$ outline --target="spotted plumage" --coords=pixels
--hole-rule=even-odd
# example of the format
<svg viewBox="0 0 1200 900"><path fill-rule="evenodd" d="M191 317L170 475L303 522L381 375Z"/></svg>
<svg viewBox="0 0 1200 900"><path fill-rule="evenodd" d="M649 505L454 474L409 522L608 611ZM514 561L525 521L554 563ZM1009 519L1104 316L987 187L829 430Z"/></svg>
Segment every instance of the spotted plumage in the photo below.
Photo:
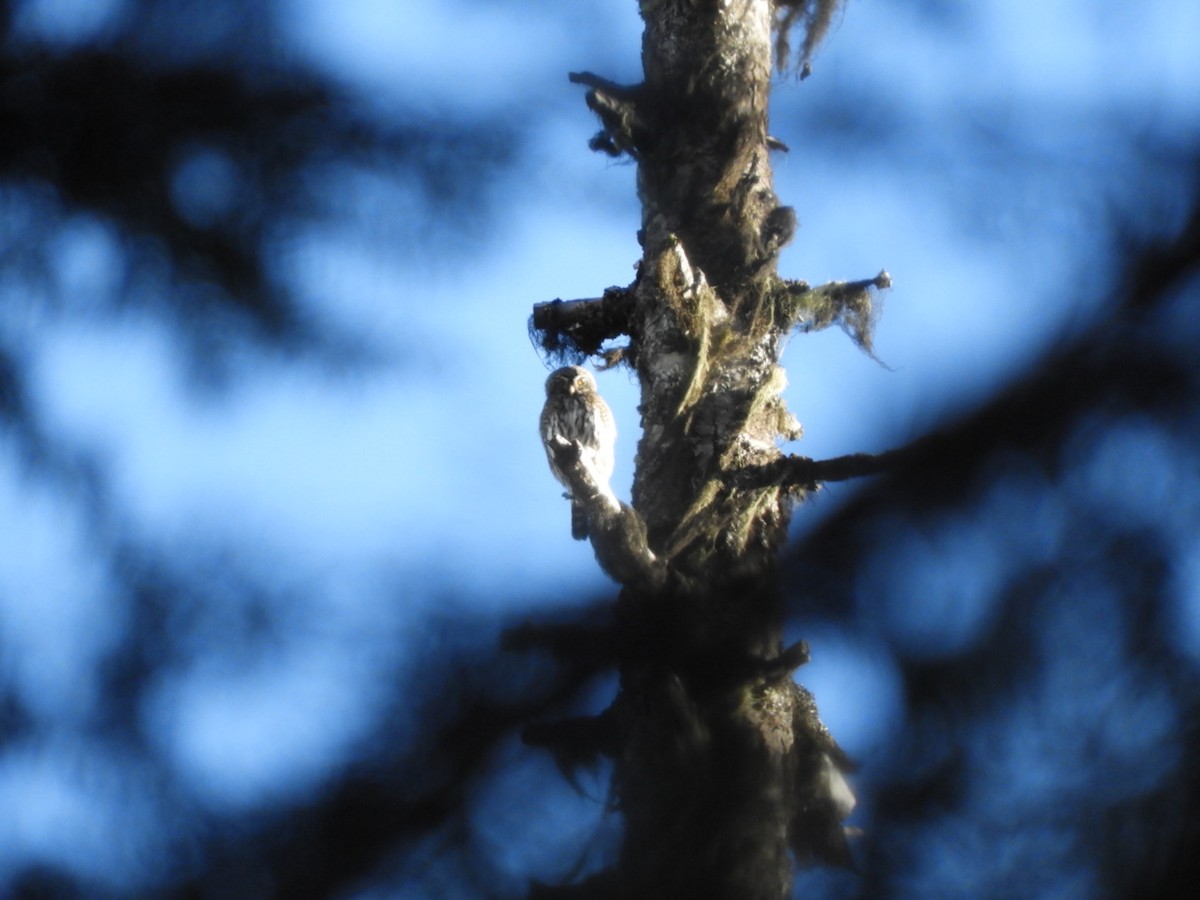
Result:
<svg viewBox="0 0 1200 900"><path fill-rule="evenodd" d="M594 376L587 370L578 366L568 366L555 370L546 381L546 401L540 418L540 432L551 470L557 480L570 490L569 481L558 468L551 448L556 435L581 444L581 460L589 466L597 481L606 486L613 473L616 429L611 410L597 392ZM582 503L572 498L572 536L580 541L588 536L587 517Z"/></svg>

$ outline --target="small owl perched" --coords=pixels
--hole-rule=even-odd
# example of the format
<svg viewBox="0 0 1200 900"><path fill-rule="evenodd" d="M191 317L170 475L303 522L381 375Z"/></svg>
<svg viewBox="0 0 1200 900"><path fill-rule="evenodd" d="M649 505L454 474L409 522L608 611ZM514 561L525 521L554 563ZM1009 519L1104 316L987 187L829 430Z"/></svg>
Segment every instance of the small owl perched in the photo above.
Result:
<svg viewBox="0 0 1200 900"><path fill-rule="evenodd" d="M581 460L590 468L598 483L607 485L614 470L614 449L617 433L611 410L597 392L595 379L589 371L579 366L568 366L555 370L546 381L547 398L540 419L540 432L551 470L557 480L570 490L572 486L556 464L553 450L554 438L558 435L569 441L578 441L582 449ZM572 499L572 536L578 540L586 539L588 534L586 513L582 502Z"/></svg>

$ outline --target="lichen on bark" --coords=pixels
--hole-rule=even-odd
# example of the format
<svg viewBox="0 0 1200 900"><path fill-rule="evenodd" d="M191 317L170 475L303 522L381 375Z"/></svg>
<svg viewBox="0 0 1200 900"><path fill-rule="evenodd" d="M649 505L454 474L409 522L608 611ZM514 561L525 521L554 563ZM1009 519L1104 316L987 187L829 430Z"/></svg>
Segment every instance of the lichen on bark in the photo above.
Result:
<svg viewBox="0 0 1200 900"><path fill-rule="evenodd" d="M615 611L621 691L605 718L606 751L614 757L613 796L626 824L619 866L579 888L593 896L688 896L782 898L790 893L792 861L846 864L850 859L841 823L853 801L843 777L850 763L819 720L814 700L790 675L807 657L807 648L784 648L776 562L794 503L813 487L811 459L794 465L778 445L802 433L782 398L787 376L779 360L790 333L841 323L868 349L872 310L870 289L884 286L882 279L812 287L778 277L777 254L795 233L795 212L780 202L773 188L767 118L772 62L772 24L795 19L828 27L828 3L788 4L770 0L642 0L644 83L624 87L590 73L575 73L602 125L592 148L631 156L638 166L642 255L635 280L627 289L609 289L601 299L535 307L533 328L545 348L547 335L592 353L619 328L630 341L622 359L637 372L642 423L630 506L597 502L592 540L599 562L624 586Z"/></svg>

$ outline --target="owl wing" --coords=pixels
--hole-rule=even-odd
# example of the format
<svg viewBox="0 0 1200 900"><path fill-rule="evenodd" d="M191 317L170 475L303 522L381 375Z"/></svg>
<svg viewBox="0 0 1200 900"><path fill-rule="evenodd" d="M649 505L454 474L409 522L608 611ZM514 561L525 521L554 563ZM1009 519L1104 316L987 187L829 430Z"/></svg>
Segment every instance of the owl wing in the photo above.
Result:
<svg viewBox="0 0 1200 900"><path fill-rule="evenodd" d="M540 433L543 445L552 474L562 485L567 486L567 480L557 466L552 448L552 442L556 434L570 438L560 413L561 399L552 397L546 402L540 417Z"/></svg>

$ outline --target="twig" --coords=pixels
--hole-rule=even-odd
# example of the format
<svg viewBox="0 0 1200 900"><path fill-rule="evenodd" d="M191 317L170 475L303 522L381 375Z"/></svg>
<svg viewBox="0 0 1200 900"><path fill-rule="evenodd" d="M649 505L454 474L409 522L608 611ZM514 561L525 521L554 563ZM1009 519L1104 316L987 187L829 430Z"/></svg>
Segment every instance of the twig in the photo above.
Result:
<svg viewBox="0 0 1200 900"><path fill-rule="evenodd" d="M745 488L754 487L781 486L814 489L820 483L842 481L884 473L894 468L911 455L912 447L905 447L877 454L858 453L822 460L816 460L802 456L785 456L764 465L746 468L730 473L729 480L736 486Z"/></svg>

